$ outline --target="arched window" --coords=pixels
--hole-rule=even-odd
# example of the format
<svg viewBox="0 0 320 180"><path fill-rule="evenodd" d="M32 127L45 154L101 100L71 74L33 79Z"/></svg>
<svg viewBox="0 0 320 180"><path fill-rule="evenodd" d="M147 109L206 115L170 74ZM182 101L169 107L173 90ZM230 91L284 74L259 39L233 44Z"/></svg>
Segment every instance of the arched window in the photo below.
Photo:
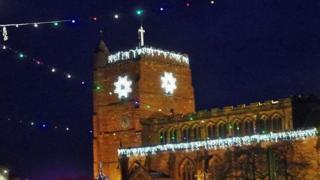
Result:
<svg viewBox="0 0 320 180"><path fill-rule="evenodd" d="M216 126L211 124L212 125L208 125L207 128L207 135L209 139L213 139L217 138Z"/></svg>
<svg viewBox="0 0 320 180"><path fill-rule="evenodd" d="M181 142L187 142L191 140L190 138L191 132L189 131L191 131L189 127L185 127L182 129Z"/></svg>
<svg viewBox="0 0 320 180"><path fill-rule="evenodd" d="M260 134L265 133L267 129L266 124L266 122L268 118L266 116L262 116L262 117L256 120L256 133Z"/></svg>
<svg viewBox="0 0 320 180"><path fill-rule="evenodd" d="M197 126L194 126L192 130L193 132L192 131L193 139L192 140L196 141L201 140L201 128L200 127L196 125Z"/></svg>
<svg viewBox="0 0 320 180"><path fill-rule="evenodd" d="M169 132L169 138L170 138L169 142L172 143L177 143L177 130L173 128L173 130L172 128Z"/></svg>
<svg viewBox="0 0 320 180"><path fill-rule="evenodd" d="M241 129L242 129L239 121L235 121L237 122L234 122L233 128L234 136L239 137L237 136L241 136Z"/></svg>
<svg viewBox="0 0 320 180"><path fill-rule="evenodd" d="M218 132L219 136L217 137L221 138L225 138L227 136L228 130L227 132L227 127L225 123L220 123L218 126Z"/></svg>
<svg viewBox="0 0 320 180"><path fill-rule="evenodd" d="M272 132L273 131L272 124L273 123L271 119L267 119L266 122L266 132Z"/></svg>
<svg viewBox="0 0 320 180"><path fill-rule="evenodd" d="M161 130L160 133L160 144L166 144L168 139L167 136L167 131L165 130Z"/></svg>
<svg viewBox="0 0 320 180"><path fill-rule="evenodd" d="M162 131L160 131L160 144L165 144L164 136L164 132Z"/></svg>
<svg viewBox="0 0 320 180"><path fill-rule="evenodd" d="M279 116L274 116L272 120L273 131L278 132L282 130L282 118Z"/></svg>
<svg viewBox="0 0 320 180"><path fill-rule="evenodd" d="M183 165L182 170L182 180L196 180L195 174L195 170L194 166L191 161L187 160Z"/></svg>
<svg viewBox="0 0 320 180"><path fill-rule="evenodd" d="M248 120L249 121L245 121L243 127L243 131L244 135L252 135L253 133L253 122Z"/></svg>

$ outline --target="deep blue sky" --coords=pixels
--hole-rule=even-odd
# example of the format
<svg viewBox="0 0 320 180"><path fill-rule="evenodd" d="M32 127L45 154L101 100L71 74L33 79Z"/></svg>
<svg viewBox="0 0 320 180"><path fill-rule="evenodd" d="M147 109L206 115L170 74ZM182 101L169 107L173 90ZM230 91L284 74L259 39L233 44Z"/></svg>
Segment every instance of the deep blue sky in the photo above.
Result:
<svg viewBox="0 0 320 180"><path fill-rule="evenodd" d="M320 2L316 0L303 1L299 0L217 0L213 6L206 0L191 1L191 6L187 8L184 0L116 0L97 0L93 1L83 0L57 0L53 1L41 0L0 0L0 24L30 21L38 21L55 19L76 18L81 20L77 25L63 25L58 28L52 28L51 26L29 27L9 29L9 45L16 49L20 49L32 56L41 58L46 62L69 71L90 82L92 75L92 52L99 39L99 28L104 31L105 41L112 52L137 46L137 30L140 20L134 16L134 8L145 8L144 23L146 31L146 44L161 48L190 54L197 109L211 108L270 99L282 98L298 94L318 93L320 89ZM54 76L43 69L19 60L10 53L0 52L0 128L0 164L5 165L20 175L32 177L36 174L42 177L83 174L90 177L92 170L92 157L91 138L87 130L91 128L91 87L84 88L73 81L68 81L60 76ZM72 128L70 135L47 129L31 128L26 125L5 121L8 116L18 120L44 121L53 124L67 124ZM97 23L89 20L89 16L103 16ZM114 13L120 13L120 19L116 21L112 18ZM164 12L158 11L161 6L165 8Z"/></svg>

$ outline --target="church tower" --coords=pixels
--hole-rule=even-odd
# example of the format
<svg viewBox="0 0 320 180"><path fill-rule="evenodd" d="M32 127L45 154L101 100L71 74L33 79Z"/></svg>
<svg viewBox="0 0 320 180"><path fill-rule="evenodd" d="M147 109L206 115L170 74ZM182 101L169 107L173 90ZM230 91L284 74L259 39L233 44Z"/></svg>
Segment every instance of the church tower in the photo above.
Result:
<svg viewBox="0 0 320 180"><path fill-rule="evenodd" d="M142 127L139 120L154 116L159 117L163 115L168 115L173 113L180 114L190 113L195 111L194 98L191 75L191 71L189 67L189 59L187 55L162 50L149 47L140 46L134 49L110 54L106 44L101 40L95 52L94 63L93 116L93 121L94 135L93 140L94 162L94 176L97 177L100 161L103 165L103 171L110 179L117 180L122 178L117 150L121 147L134 147L143 145L146 137L141 136Z"/></svg>

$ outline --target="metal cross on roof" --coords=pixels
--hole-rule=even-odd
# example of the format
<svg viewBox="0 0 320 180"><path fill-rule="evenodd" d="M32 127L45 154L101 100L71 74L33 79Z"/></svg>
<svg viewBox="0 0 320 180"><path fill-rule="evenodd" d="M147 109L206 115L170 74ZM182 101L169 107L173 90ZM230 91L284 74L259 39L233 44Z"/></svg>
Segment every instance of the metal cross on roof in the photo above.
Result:
<svg viewBox="0 0 320 180"><path fill-rule="evenodd" d="M140 47L142 47L144 46L144 35L145 31L143 27L141 25L140 29L138 29L139 38L140 40L140 45L139 43Z"/></svg>

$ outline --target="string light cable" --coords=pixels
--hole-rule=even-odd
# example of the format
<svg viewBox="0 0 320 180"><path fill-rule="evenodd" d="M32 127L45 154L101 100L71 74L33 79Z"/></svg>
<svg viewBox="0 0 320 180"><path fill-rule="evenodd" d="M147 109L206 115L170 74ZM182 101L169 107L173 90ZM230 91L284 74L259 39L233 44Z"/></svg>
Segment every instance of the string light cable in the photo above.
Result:
<svg viewBox="0 0 320 180"><path fill-rule="evenodd" d="M15 118L14 118L9 117L5 119L1 119L0 123L11 122L12 124L12 122L19 125L23 125L25 127L31 127L41 129L53 130L57 131L58 130L62 130L62 132L69 134L73 128L67 125L61 125L63 124L58 125L58 123L51 123L47 121L41 121L30 120ZM90 134L92 134L94 132L90 129L89 129L86 131Z"/></svg>
<svg viewBox="0 0 320 180"><path fill-rule="evenodd" d="M79 81L79 84L83 86L86 85L86 81L80 79L75 76L75 75L61 69L49 64L47 64L41 59L43 58L33 58L30 56L26 54L21 51L19 51L7 46L7 45L0 43L0 50L7 51L11 52L16 55L16 57L20 60L29 59L31 63L37 66L41 66L46 68L49 73L54 74L60 74L68 80L72 79L73 80Z"/></svg>
<svg viewBox="0 0 320 180"><path fill-rule="evenodd" d="M18 28L22 26L32 26L36 28L40 26L39 25L51 24L55 26L59 26L60 23L76 23L76 20L74 19L67 19L63 20L58 20L50 21L32 22L21 23L7 24L0 24L0 26L2 29L2 31L3 41L7 41L9 40L9 36L8 29L10 27L14 27Z"/></svg>
<svg viewBox="0 0 320 180"><path fill-rule="evenodd" d="M57 20L49 21L33 22L20 23L8 24L0 24L0 27L13 27L28 26L32 25L33 26L39 25L50 24L56 25L60 23L64 23L69 22L74 23L77 21L73 19L66 19L64 20Z"/></svg>

